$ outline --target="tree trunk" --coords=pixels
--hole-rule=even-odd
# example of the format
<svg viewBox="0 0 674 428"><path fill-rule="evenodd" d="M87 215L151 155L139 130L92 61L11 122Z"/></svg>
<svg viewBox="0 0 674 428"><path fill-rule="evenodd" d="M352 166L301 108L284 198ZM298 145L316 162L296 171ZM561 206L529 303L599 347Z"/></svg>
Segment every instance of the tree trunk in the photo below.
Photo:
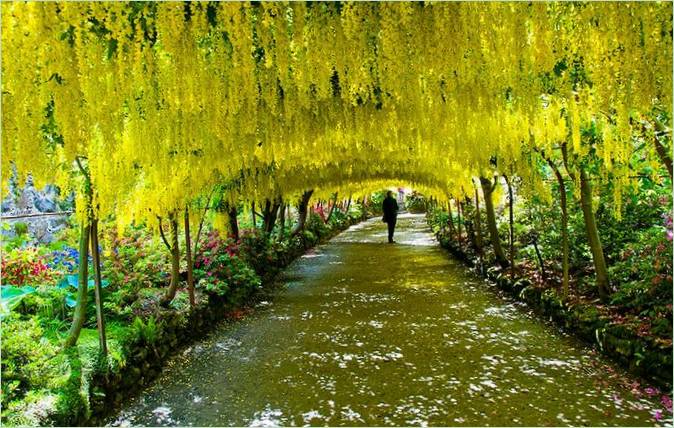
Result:
<svg viewBox="0 0 674 428"><path fill-rule="evenodd" d="M536 236L534 236L532 240L532 241L539 264L541 272L541 276L543 281L546 281L546 273L543 260L539 249Z"/></svg>
<svg viewBox="0 0 674 428"><path fill-rule="evenodd" d="M453 216L451 208L451 201L448 201L447 207L448 215L448 222L450 237L454 237L455 233L455 229L453 220Z"/></svg>
<svg viewBox="0 0 674 428"><path fill-rule="evenodd" d="M474 217L470 217L465 214L465 207L472 205L471 200L468 196L464 196L464 200L461 204L462 210L464 214L464 225L466 233L466 236L471 247L477 251L477 245L475 231L473 221Z"/></svg>
<svg viewBox="0 0 674 428"><path fill-rule="evenodd" d="M458 198L455 200L457 211L457 224L458 230L457 239L459 247L460 248L461 248L462 242L462 236L461 215L461 207Z"/></svg>
<svg viewBox="0 0 674 428"><path fill-rule="evenodd" d="M494 188L497 183L496 178L493 184L490 180L484 177L480 177L484 197L487 220L487 225L489 230L490 236L496 259L500 266L504 268L508 266L508 262L504 254L501 244L496 223L495 213L492 195Z"/></svg>
<svg viewBox="0 0 674 428"><path fill-rule="evenodd" d="M253 229L256 229L256 215L255 206L255 202L252 202L251 205L251 213L252 217Z"/></svg>
<svg viewBox="0 0 674 428"><path fill-rule="evenodd" d="M99 333L99 339L100 349L103 355L107 357L107 344L105 328L105 323L103 311L102 296L102 284L100 266L100 255L98 239L98 221L94 219L91 224L90 233L91 237L90 240L94 271L96 315L97 317L97 325Z"/></svg>
<svg viewBox="0 0 674 428"><path fill-rule="evenodd" d="M67 337L64 343L65 348L71 347L76 344L86 318L86 314L88 287L88 252L90 233L90 228L89 219L84 219L85 223L81 227L79 243L79 265L78 280L77 303L74 310L73 321Z"/></svg>
<svg viewBox="0 0 674 428"><path fill-rule="evenodd" d="M595 217L592 207L592 191L590 182L584 169L580 168L580 183L581 205L585 222L585 227L592 255L595 269L598 290L600 298L604 300L608 297L610 283L602 245L600 239Z"/></svg>
<svg viewBox="0 0 674 428"><path fill-rule="evenodd" d="M273 231L281 204L279 199L273 202L267 199L265 202L265 206L263 212L263 229L266 234L271 234Z"/></svg>
<svg viewBox="0 0 674 428"><path fill-rule="evenodd" d="M76 306L74 311L72 324L67 337L64 343L64 348L68 348L73 346L77 343L81 330L86 319L86 312L88 292L88 253L91 228L94 219L93 210L93 192L89 172L82 164L79 157L76 157L76 162L84 178L84 191L85 195L87 216L81 226L80 234L79 247L78 284Z"/></svg>
<svg viewBox="0 0 674 428"><path fill-rule="evenodd" d="M665 166L671 179L673 179L673 173L672 160L663 144L660 141L658 136L654 136L654 142L656 151L662 162Z"/></svg>
<svg viewBox="0 0 674 428"><path fill-rule="evenodd" d="M333 201L333 202L328 215L326 219L326 223L328 223L330 220L332 216L337 202L338 194L336 191Z"/></svg>
<svg viewBox="0 0 674 428"><path fill-rule="evenodd" d="M187 276L188 290L190 305L191 307L195 307L196 303L195 298L195 290L193 270L193 265L191 243L190 229L189 216L189 208L186 207L185 211L184 220L184 227L186 250Z"/></svg>
<svg viewBox="0 0 674 428"><path fill-rule="evenodd" d="M271 214L272 203L268 198L267 200L266 198L264 207L262 211L262 217L263 223L262 227L265 232L267 231L268 227L268 223L270 222Z"/></svg>
<svg viewBox="0 0 674 428"><path fill-rule="evenodd" d="M480 211L478 190L475 185L475 217L474 221L475 223L476 245L476 250L481 257L483 247L481 225Z"/></svg>
<svg viewBox="0 0 674 428"><path fill-rule="evenodd" d="M348 217L348 214L352 200L352 195L350 195L348 199L348 201L345 208L344 212Z"/></svg>
<svg viewBox="0 0 674 428"><path fill-rule="evenodd" d="M469 241L472 246L476 251L477 253L477 247L476 236L474 228L473 221L469 220L464 221L467 234Z"/></svg>
<svg viewBox="0 0 674 428"><path fill-rule="evenodd" d="M280 206L279 214L280 230L279 236L279 240L283 239L285 234L286 212L286 207L285 203L282 202Z"/></svg>
<svg viewBox="0 0 674 428"><path fill-rule="evenodd" d="M304 192L298 204L298 223L290 235L293 237L300 233L304 228L308 212L308 206L310 198L313 193L313 189Z"/></svg>
<svg viewBox="0 0 674 428"><path fill-rule="evenodd" d="M510 275L512 280L515 274L514 251L514 228L513 205L513 191L512 186L509 179L505 174L503 176L507 185L509 198L509 237Z"/></svg>
<svg viewBox="0 0 674 428"><path fill-rule="evenodd" d="M239 239L239 232L237 216L238 214L236 204L228 206L228 219L230 228L230 232L233 238L238 241Z"/></svg>
<svg viewBox="0 0 674 428"><path fill-rule="evenodd" d="M171 281L169 287L166 293L162 298L160 302L161 305L167 307L173 299L175 297L180 280L180 251L178 239L178 222L174 213L170 215L169 219L171 230L171 237L172 241L170 245L167 245L171 253L171 266L172 264Z"/></svg>
<svg viewBox="0 0 674 428"><path fill-rule="evenodd" d="M562 224L562 256L563 278L562 287L563 295L567 296L569 292L569 243L568 220L567 201L566 188L563 177L559 169L551 159L543 157L544 158L554 173L558 183L560 194L560 202L562 214L561 220Z"/></svg>

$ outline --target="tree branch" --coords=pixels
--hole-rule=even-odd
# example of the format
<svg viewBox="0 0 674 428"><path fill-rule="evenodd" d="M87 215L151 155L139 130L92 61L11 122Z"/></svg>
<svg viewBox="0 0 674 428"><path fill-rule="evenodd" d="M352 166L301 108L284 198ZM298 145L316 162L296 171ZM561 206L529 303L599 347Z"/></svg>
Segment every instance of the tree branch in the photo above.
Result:
<svg viewBox="0 0 674 428"><path fill-rule="evenodd" d="M208 206L210 202L215 189L214 187L209 194L206 202L204 210L201 217L194 245L194 251L193 251L195 259L196 259L197 255L198 245L203 226L206 213L209 208Z"/></svg>
<svg viewBox="0 0 674 428"><path fill-rule="evenodd" d="M568 154L567 145L565 141L564 143L562 143L560 147L562 152L563 163L568 174L571 178L571 179L575 181L575 175L571 170L569 166L568 158Z"/></svg>
<svg viewBox="0 0 674 428"><path fill-rule="evenodd" d="M160 235L169 252L173 251L171 246L165 236L163 229L162 218L159 216L157 216L159 223L159 227Z"/></svg>

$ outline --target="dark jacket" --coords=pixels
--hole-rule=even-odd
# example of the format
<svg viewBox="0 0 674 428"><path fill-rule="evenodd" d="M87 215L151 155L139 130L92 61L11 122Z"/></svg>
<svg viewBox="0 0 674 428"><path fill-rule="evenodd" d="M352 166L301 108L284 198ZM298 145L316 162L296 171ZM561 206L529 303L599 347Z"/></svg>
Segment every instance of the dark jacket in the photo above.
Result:
<svg viewBox="0 0 674 428"><path fill-rule="evenodd" d="M382 207L384 215L382 220L385 222L395 222L397 217L398 209L398 205L396 199L392 197L386 197L383 202Z"/></svg>

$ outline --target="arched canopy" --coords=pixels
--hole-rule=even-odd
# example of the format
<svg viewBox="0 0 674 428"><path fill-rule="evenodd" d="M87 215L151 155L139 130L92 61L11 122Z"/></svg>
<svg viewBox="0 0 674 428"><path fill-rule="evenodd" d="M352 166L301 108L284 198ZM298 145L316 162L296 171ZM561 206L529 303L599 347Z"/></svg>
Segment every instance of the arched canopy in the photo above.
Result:
<svg viewBox="0 0 674 428"><path fill-rule="evenodd" d="M352 184L400 178L444 195L462 193L474 177L499 169L516 172L534 185L536 180L530 157L532 150L549 150L568 140L571 156L599 158L603 170L626 182L629 175L626 164L634 148L633 129L641 117L658 110L671 117L672 24L671 5L665 2L606 3L535 2L531 3L320 3L96 2L32 3L6 2L2 3L2 168L5 181L12 161L21 173L32 172L36 179L71 186L74 159L85 159L92 176L97 210L128 221L178 209L216 182L236 183L231 194L253 199L293 194L308 188L346 188ZM590 145L582 132L590 126L596 134Z"/></svg>

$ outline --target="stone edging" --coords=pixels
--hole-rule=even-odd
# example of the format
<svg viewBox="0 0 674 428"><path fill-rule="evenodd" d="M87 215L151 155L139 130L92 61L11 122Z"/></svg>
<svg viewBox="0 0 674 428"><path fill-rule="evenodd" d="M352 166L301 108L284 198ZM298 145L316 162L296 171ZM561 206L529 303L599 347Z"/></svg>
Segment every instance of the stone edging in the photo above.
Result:
<svg viewBox="0 0 674 428"><path fill-rule="evenodd" d="M672 386L672 346L664 347L656 343L653 339L638 336L624 325L612 324L610 320L600 315L597 310L588 305L567 305L553 289L542 289L533 285L527 278L511 278L507 275L500 275L499 269L487 269L483 272L473 269L477 273L518 301L524 302L539 315L551 320L566 331L580 338L631 372L646 379L667 390ZM442 247L449 251L454 257L471 267L475 266L474 261L461 249L448 240L436 234L436 238Z"/></svg>

